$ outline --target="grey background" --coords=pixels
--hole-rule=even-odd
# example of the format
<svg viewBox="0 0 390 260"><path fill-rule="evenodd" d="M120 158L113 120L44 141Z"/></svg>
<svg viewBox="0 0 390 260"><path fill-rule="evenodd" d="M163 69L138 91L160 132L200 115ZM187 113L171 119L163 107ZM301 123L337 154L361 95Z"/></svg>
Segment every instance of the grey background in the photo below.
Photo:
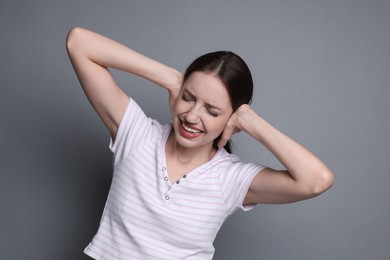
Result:
<svg viewBox="0 0 390 260"><path fill-rule="evenodd" d="M108 149L108 133L83 94L66 54L65 39L67 31L75 25L92 29L120 41L138 51L183 71L191 60L204 52L227 49L237 52L246 60L252 71L256 86L253 107L261 116L320 156L336 174L335 186L322 196L295 204L258 206L248 213L237 213L226 222L217 237L215 259L287 259L291 260L314 259L390 259L389 243L390 239L390 190L389 105L390 87L390 1L254 1L101 1L83 0L51 1L47 0L25 1L1 0L0 5L0 88L0 177L0 259L89 259L81 253L97 230L111 179L111 154ZM117 81L143 107L147 114L164 122L168 122L167 95L150 83L124 73L114 72ZM257 161L279 169L281 165L261 146L244 134L235 135L236 153L246 161Z"/></svg>

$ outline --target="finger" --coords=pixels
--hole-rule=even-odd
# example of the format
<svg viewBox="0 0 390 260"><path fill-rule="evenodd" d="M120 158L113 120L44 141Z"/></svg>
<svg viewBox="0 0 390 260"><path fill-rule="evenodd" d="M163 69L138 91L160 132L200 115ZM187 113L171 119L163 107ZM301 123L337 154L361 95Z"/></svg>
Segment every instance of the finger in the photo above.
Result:
<svg viewBox="0 0 390 260"><path fill-rule="evenodd" d="M222 148L226 145L227 141L221 138L218 143L218 148Z"/></svg>
<svg viewBox="0 0 390 260"><path fill-rule="evenodd" d="M218 148L222 148L226 145L229 140L221 139L218 143Z"/></svg>
<svg viewBox="0 0 390 260"><path fill-rule="evenodd" d="M234 128L230 126L226 125L226 126L222 134L220 141L218 143L218 147L221 148L225 146L230 139L234 133Z"/></svg>

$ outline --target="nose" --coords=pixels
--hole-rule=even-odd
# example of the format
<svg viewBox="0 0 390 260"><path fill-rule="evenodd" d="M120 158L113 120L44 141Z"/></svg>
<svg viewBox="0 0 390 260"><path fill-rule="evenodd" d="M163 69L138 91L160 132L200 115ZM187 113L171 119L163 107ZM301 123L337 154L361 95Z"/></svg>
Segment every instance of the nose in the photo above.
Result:
<svg viewBox="0 0 390 260"><path fill-rule="evenodd" d="M200 118L200 109L195 106L194 105L185 115L185 119L187 123L191 124L195 124L199 122Z"/></svg>

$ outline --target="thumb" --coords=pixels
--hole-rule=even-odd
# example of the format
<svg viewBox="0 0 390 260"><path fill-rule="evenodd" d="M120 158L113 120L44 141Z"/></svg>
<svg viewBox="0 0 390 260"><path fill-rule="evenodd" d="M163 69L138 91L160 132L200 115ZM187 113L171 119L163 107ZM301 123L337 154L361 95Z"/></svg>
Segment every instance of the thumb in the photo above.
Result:
<svg viewBox="0 0 390 260"><path fill-rule="evenodd" d="M218 143L218 148L223 148L228 142L232 136L234 132L234 130L228 123L222 133L221 138Z"/></svg>
<svg viewBox="0 0 390 260"><path fill-rule="evenodd" d="M227 143L229 140L228 138L228 140L224 139L223 140L222 136L218 143L218 148L220 149L224 147Z"/></svg>

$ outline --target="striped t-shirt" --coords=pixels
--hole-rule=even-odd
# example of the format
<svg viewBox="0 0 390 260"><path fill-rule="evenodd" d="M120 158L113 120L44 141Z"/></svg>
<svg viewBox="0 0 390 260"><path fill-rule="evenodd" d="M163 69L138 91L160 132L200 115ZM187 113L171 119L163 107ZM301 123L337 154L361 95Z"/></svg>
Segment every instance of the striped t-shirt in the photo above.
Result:
<svg viewBox="0 0 390 260"><path fill-rule="evenodd" d="M131 99L118 129L116 140L110 143L110 148L114 154L114 172L111 186L98 231L91 242L84 251L88 255L96 259L211 259L214 253L213 241L226 218L238 209L249 210L254 206L242 205L250 184L255 175L262 170L263 166L257 164L240 162L237 156L227 153L225 149L219 149L211 160L189 172L176 182L171 183L167 171L165 156L165 144L172 129L172 125L161 125L156 121L147 117L135 101Z"/></svg>

